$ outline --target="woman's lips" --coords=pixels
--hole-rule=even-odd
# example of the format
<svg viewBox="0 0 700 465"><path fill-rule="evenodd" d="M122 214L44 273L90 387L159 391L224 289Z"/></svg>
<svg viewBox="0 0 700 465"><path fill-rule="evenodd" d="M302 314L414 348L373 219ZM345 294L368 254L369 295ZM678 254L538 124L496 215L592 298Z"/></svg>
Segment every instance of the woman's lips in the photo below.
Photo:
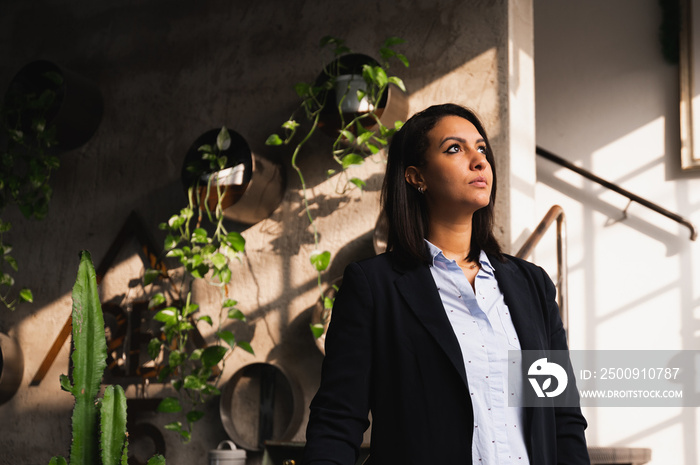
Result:
<svg viewBox="0 0 700 465"><path fill-rule="evenodd" d="M486 178L480 176L471 181L469 184L474 186L477 187L487 187L488 185Z"/></svg>

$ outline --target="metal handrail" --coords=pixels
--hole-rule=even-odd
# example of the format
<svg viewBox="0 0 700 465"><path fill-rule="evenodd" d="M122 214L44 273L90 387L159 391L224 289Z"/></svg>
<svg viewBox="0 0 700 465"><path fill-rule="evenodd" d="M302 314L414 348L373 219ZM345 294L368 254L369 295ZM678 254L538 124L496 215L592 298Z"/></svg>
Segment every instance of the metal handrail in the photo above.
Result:
<svg viewBox="0 0 700 465"><path fill-rule="evenodd" d="M568 336L568 273L566 239L566 227L565 214L563 208L558 205L553 205L545 215L541 221L515 255L519 258L527 258L532 252L554 221L556 221L557 225L556 241L557 245L557 275L556 286L558 290L558 302L560 314L563 324L565 330Z"/></svg>
<svg viewBox="0 0 700 465"><path fill-rule="evenodd" d="M688 220L681 216L626 190L610 182L605 180L586 170L577 166L570 162L538 146L535 149L537 154L557 164L573 171L617 193L626 197L632 201L636 202L686 227L690 230L690 240L695 241L697 238L697 231L694 225Z"/></svg>

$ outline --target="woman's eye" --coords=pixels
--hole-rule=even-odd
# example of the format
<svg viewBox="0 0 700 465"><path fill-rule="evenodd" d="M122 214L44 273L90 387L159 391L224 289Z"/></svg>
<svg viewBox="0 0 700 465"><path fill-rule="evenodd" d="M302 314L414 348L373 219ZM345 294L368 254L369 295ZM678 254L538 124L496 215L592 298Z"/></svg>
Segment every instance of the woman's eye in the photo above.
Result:
<svg viewBox="0 0 700 465"><path fill-rule="evenodd" d="M460 151L461 149L461 148L458 144L454 144L450 146L449 146L445 153L456 153Z"/></svg>
<svg viewBox="0 0 700 465"><path fill-rule="evenodd" d="M476 149L481 153L486 154L487 152L487 147L485 146L480 146Z"/></svg>

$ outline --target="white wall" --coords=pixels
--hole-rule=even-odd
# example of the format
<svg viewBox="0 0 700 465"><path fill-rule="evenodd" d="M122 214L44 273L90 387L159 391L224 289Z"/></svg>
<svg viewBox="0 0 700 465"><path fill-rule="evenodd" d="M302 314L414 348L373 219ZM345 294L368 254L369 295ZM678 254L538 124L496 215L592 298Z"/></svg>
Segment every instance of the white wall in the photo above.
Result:
<svg viewBox="0 0 700 465"><path fill-rule="evenodd" d="M535 1L536 144L587 169L700 225L700 173L682 173L679 167L678 67L663 60L659 36L662 14L658 0L590 0L585 2ZM537 162L537 217L541 217L552 204L563 205L568 218L570 331L572 349L700 349L700 243L689 241L689 230L635 203L622 216L628 200L541 158ZM696 464L700 461L698 408L645 408L584 408L590 426L587 432L589 445L643 447L652 448L652 464ZM537 249L536 260L555 273L553 238Z"/></svg>

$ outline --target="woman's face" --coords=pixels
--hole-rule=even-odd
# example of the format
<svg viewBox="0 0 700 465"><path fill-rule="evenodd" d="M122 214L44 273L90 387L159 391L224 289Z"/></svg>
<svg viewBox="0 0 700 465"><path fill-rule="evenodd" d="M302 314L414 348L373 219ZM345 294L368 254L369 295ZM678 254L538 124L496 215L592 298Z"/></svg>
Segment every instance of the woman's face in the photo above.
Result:
<svg viewBox="0 0 700 465"><path fill-rule="evenodd" d="M424 164L419 167L409 167L406 171L406 180L415 187L422 187L431 213L441 210L446 212L465 211L473 212L488 205L490 201L493 179L492 169L486 158L487 147L484 139L473 124L462 117L450 115L442 118L428 134L429 145L426 151Z"/></svg>

